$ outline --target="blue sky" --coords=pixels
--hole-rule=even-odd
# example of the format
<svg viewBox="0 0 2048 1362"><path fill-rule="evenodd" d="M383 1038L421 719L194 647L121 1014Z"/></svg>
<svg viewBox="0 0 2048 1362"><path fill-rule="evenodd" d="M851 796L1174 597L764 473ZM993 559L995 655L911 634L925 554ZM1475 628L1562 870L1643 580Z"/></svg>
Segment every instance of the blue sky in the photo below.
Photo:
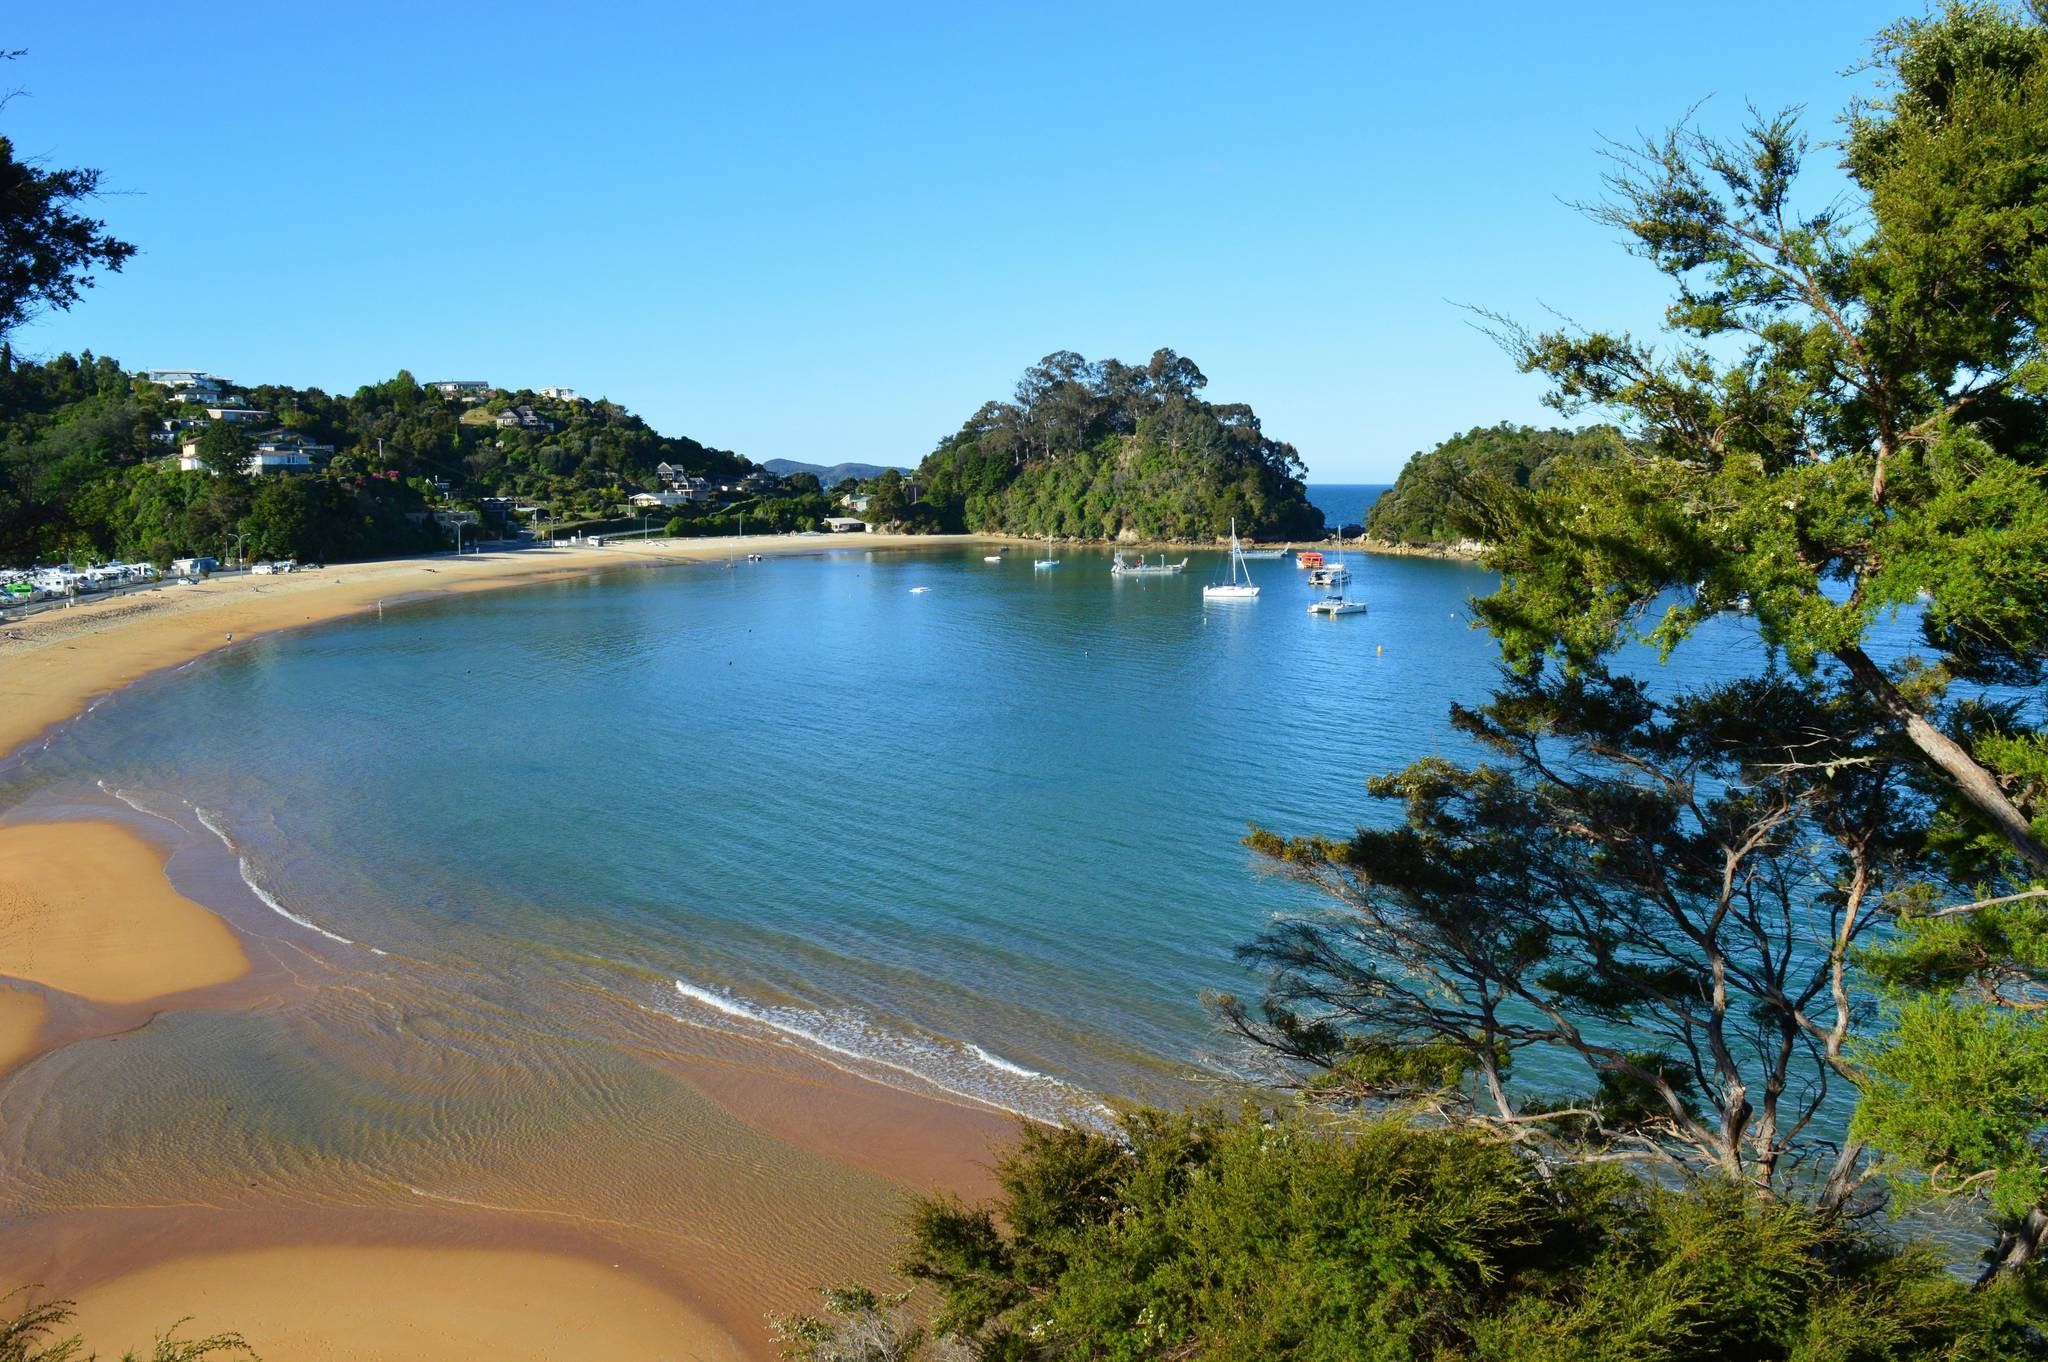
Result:
<svg viewBox="0 0 2048 1362"><path fill-rule="evenodd" d="M1846 76L1872 34L1912 2L1529 5L945 6L537 5L479 6L17 5L0 28L0 47L29 49L4 75L27 92L0 115L19 152L105 171L104 216L143 253L73 310L37 321L15 343L30 354L88 347L134 366L180 366L345 391L396 372L573 388L622 401L658 426L756 457L913 463L985 399L1007 395L1023 367L1055 348L1137 360L1167 344L1201 364L1215 399L1248 401L1325 481L1388 480L1410 453L1474 423L1546 419L1536 381L1518 375L1457 305L1474 302L1540 321L1552 307L1587 323L1653 327L1664 295L1655 276L1564 202L1598 193L1598 137L1661 127L1708 95L1707 123L1734 125L1744 104L1805 104L1816 137L1868 77Z"/></svg>

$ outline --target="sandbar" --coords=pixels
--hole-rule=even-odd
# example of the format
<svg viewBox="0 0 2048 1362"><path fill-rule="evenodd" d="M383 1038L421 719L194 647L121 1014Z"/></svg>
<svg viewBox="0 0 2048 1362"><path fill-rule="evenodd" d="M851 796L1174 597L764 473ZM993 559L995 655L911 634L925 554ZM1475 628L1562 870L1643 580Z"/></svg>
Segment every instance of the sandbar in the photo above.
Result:
<svg viewBox="0 0 2048 1362"><path fill-rule="evenodd" d="M163 854L135 833L115 823L83 820L0 827L0 975L27 980L98 1003L132 1004L230 981L247 973L250 960L232 930L216 914L175 892L165 875Z"/></svg>

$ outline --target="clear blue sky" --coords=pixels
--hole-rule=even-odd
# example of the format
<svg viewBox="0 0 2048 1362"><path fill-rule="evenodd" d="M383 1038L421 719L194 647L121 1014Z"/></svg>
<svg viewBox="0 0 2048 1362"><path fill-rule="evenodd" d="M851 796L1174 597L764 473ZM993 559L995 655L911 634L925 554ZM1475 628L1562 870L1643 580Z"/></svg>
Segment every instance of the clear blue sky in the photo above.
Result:
<svg viewBox="0 0 2048 1362"><path fill-rule="evenodd" d="M1249 401L1323 481L1386 480L1415 449L1476 423L1545 419L1534 380L1520 377L1456 306L1475 302L1540 320L1549 305L1588 323L1654 325L1660 281L1561 201L1598 192L1597 137L1660 127L1709 94L1708 122L1732 125L1744 104L1805 103L1816 136L1867 77L1846 77L1870 35L1914 1L1726 0L1704 9L1657 4L804 6L539 4L205 6L17 4L0 27L0 47L29 49L0 78L27 91L0 115L19 152L106 171L105 217L143 253L73 310L35 323L16 342L32 354L88 347L134 366L178 366L345 391L398 370L532 387L559 383L626 403L662 429L761 458L909 463L1049 350L1138 359L1167 344L1201 364L1215 399Z"/></svg>

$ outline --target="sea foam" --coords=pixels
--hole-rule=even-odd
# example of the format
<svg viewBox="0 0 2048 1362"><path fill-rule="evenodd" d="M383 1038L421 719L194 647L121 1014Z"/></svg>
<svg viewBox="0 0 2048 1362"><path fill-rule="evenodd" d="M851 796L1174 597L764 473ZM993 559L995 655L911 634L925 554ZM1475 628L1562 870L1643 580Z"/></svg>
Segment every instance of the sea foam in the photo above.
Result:
<svg viewBox="0 0 2048 1362"><path fill-rule="evenodd" d="M678 979L673 984L679 997L721 1015L773 1031L802 1045L854 1063L890 1070L948 1094L1036 1120L1108 1130L1114 1123L1113 1113L1075 1086L1001 1057L976 1044L913 1036L879 1027L872 1020L851 1009L825 1010L754 1002ZM700 1018L677 1017L698 1025Z"/></svg>
<svg viewBox="0 0 2048 1362"><path fill-rule="evenodd" d="M258 881L248 860L225 831L206 810L196 805L191 805L200 822L218 838L236 860L240 877L253 895L274 912L294 923L338 943L358 947L380 956L388 954L382 950L343 936L289 909Z"/></svg>

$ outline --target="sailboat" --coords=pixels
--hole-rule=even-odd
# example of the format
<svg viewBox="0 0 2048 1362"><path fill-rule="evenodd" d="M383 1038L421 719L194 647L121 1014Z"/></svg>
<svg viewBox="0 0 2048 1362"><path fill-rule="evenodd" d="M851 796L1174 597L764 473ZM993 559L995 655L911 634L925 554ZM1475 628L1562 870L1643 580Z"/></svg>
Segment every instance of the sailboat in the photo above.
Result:
<svg viewBox="0 0 2048 1362"><path fill-rule="evenodd" d="M1231 581L1226 584L1208 584L1203 587L1204 599L1238 600L1258 597L1260 588L1251 582L1248 568L1244 563L1244 554L1236 532L1234 518L1231 522Z"/></svg>
<svg viewBox="0 0 2048 1362"><path fill-rule="evenodd" d="M1049 530L1047 537L1047 557L1034 561L1033 565L1034 569L1041 570L1056 568L1060 561L1052 556L1053 546L1053 536Z"/></svg>

